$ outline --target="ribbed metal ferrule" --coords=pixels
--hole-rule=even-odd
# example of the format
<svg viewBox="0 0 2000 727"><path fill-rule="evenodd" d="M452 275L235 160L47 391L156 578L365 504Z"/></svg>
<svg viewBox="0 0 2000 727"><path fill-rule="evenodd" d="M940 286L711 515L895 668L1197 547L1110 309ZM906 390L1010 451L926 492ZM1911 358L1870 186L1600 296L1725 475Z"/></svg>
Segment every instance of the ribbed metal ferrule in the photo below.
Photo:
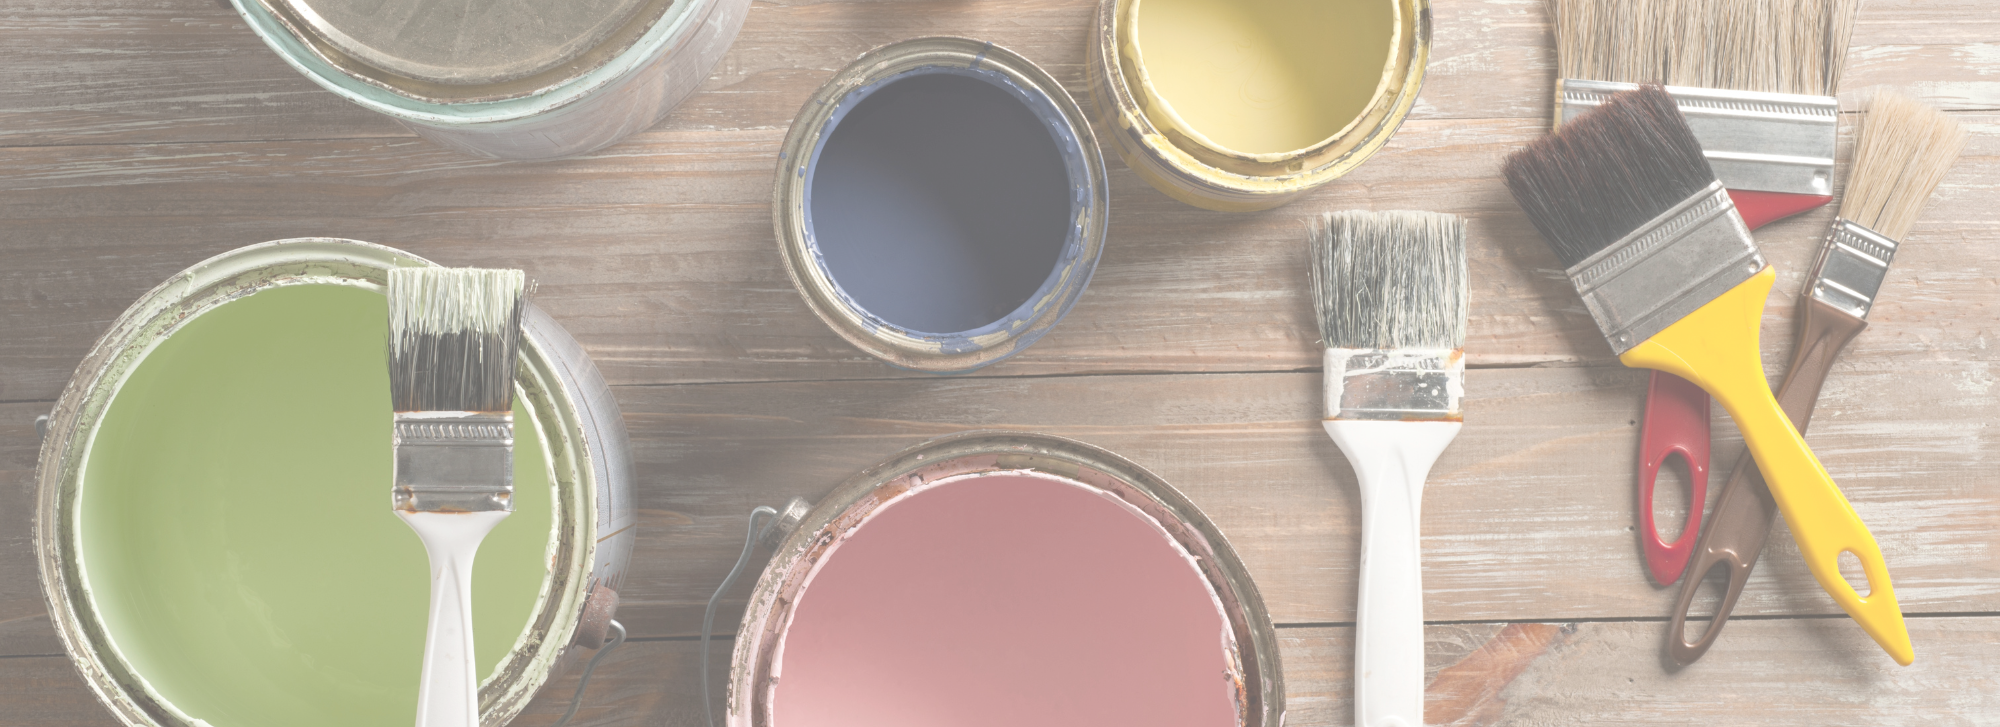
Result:
<svg viewBox="0 0 2000 727"><path fill-rule="evenodd" d="M1815 264L1807 287L1812 297L1861 318L1866 318L1898 248L1897 242L1850 220L1837 218Z"/></svg>
<svg viewBox="0 0 2000 727"><path fill-rule="evenodd" d="M394 469L392 499L394 510L414 512L475 512L512 510L513 421L511 412L397 412L393 428Z"/></svg>
<svg viewBox="0 0 2000 727"><path fill-rule="evenodd" d="M1686 118L1717 178L1729 189L1791 193L1820 196L1830 195L1838 127L1838 102L1834 97L1671 86L1664 86ZM1638 84L1563 78L1558 89L1556 117L1561 124L1597 106L1613 94L1638 88Z"/></svg>
<svg viewBox="0 0 2000 727"><path fill-rule="evenodd" d="M1766 265L1755 242L1723 186L1718 181L1566 271L1614 352L1620 355L1756 274Z"/></svg>
<svg viewBox="0 0 2000 727"><path fill-rule="evenodd" d="M1328 347L1325 352L1325 411L1328 420L1463 421L1464 359L1463 349L1357 349Z"/></svg>

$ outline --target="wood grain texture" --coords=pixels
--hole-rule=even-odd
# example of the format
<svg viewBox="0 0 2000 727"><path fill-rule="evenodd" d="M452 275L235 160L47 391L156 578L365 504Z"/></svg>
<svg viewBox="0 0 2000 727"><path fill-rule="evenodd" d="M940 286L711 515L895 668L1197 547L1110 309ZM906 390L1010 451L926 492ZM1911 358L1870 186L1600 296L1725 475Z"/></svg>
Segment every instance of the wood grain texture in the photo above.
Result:
<svg viewBox="0 0 2000 727"><path fill-rule="evenodd" d="M737 553L748 508L823 494L847 476L929 437L980 427L1046 432L1101 445L1166 477L1212 517L1242 556L1281 625L1292 726L1351 722L1351 628L1359 540L1358 495L1346 462L1318 428L1319 363L1305 291L1302 217L1334 208L1433 209L1469 217L1473 276L1468 428L1433 472L1423 522L1427 606L1432 724L1985 724L2000 721L2000 492L1988 485L2000 399L1991 342L2000 339L2000 16L1987 0L1868 0L1856 30L1842 106L1853 111L1871 86L1892 86L1954 112L1974 138L1902 250L1866 331L1832 373L1809 439L1883 545L1919 651L1917 666L1895 669L1815 586L1788 537L1775 537L1716 650L1689 670L1667 672L1658 645L1672 592L1647 583L1635 535L1631 475L1644 373L1618 368L1553 260L1496 179L1500 158L1546 131L1553 58L1540 0L1438 1L1431 72L1412 118L1382 153L1351 175L1277 211L1232 215L1193 210L1150 189L1112 158L1112 233L1092 286L1062 325L1022 355L969 377L939 378L894 371L849 347L810 314L780 268L768 207L776 148L803 98L861 51L909 36L946 33L996 41L1039 63L1080 97L1090 0L781 0L756 2L737 44L698 94L653 130L583 159L506 164L450 154L300 78L213 0L25 0L0 20L0 272L0 724L101 725L111 721L72 672L48 623L32 556L36 413L45 412L93 341L129 303L166 277L210 255L273 238L326 235L390 244L446 263L520 266L540 281L538 301L579 337L615 386L638 456L641 533L621 618L642 640L610 659L578 724L700 724L692 641L704 602ZM1833 212L1823 210L1762 229L1757 237L1781 276L1765 320L1765 362L1773 375L1790 355L1792 297ZM550 725L574 681L541 697L519 724ZM1726 470L1742 446L1718 413L1715 463ZM746 577L718 619L733 628L752 578Z"/></svg>

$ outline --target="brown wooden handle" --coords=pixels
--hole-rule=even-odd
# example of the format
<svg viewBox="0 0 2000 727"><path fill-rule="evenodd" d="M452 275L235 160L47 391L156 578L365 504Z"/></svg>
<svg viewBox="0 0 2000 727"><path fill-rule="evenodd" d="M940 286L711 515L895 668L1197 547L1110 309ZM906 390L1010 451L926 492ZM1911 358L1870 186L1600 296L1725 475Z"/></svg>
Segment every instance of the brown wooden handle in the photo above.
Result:
<svg viewBox="0 0 2000 727"><path fill-rule="evenodd" d="M1749 453L1743 454L1730 474L1706 530L1700 535L1671 616L1667 639L1667 654L1678 665L1685 666L1700 658L1712 645L1732 611L1769 534L1778 509ZM1780 405L1799 432L1804 433L1828 373L1842 348L1864 329L1868 322L1808 296L1800 304L1800 342L1787 374L1775 395ZM1719 564L1728 567L1728 584L1711 623L1697 643L1686 642L1685 624L1692 601L1708 572Z"/></svg>

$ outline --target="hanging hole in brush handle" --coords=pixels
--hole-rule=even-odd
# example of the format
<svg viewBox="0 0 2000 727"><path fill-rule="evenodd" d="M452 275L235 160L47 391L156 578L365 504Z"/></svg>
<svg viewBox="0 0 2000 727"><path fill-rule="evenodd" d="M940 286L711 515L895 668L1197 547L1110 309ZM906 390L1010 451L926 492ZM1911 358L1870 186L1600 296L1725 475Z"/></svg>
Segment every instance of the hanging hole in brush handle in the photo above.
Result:
<svg viewBox="0 0 2000 727"><path fill-rule="evenodd" d="M1777 505L1759 475L1753 458L1747 452L1739 460L1725 484L1710 522L1697 542L1670 619L1667 644L1669 657L1679 666L1686 666L1701 658L1717 639L1740 597L1779 512ZM1726 576L1721 596L1706 628L1697 640L1689 642L1686 635L1686 624L1701 584L1716 567L1724 568Z"/></svg>
<svg viewBox="0 0 2000 727"><path fill-rule="evenodd" d="M1652 578L1661 585L1671 584L1681 577L1698 538L1705 501L1710 460L1709 395L1696 385L1672 374L1656 371L1651 374L1641 432L1638 483L1638 524L1646 565ZM1679 456L1687 467L1689 496L1685 523L1674 543L1666 543L1657 527L1654 508L1655 485L1662 468L1672 456Z"/></svg>

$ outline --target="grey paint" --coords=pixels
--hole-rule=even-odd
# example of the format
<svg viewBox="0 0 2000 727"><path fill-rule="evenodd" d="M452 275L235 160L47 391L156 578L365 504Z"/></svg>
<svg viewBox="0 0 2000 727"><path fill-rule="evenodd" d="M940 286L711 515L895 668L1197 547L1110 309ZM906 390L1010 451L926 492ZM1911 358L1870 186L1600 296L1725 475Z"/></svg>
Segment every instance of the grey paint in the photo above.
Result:
<svg viewBox="0 0 2000 727"><path fill-rule="evenodd" d="M851 304L890 326L922 333L963 333L1002 328L1012 319L1030 317L1033 300L1054 287L1053 275L1078 233L1073 159L1081 154L1073 138L1058 129L1063 120L1044 95L1026 93L990 70L935 67L900 75L851 93L829 121L807 170L806 229L819 261Z"/></svg>

